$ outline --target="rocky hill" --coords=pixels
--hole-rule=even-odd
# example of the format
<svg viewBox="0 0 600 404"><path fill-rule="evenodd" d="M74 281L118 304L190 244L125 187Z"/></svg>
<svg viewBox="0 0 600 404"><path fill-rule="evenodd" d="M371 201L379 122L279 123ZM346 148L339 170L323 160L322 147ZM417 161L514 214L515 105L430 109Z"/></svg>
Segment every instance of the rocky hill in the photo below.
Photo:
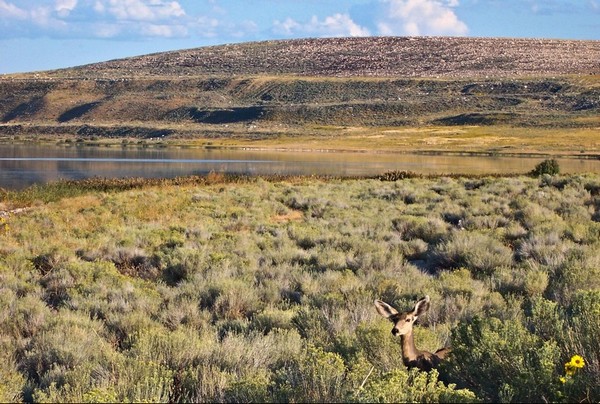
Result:
<svg viewBox="0 0 600 404"><path fill-rule="evenodd" d="M65 69L21 75L0 76L0 135L36 134L90 137L181 137L234 136L242 131L246 137L259 124L268 133L303 133L306 128L320 125L365 127L439 125L484 125L501 124L525 127L600 127L600 41L580 41L482 38L420 38L376 37L273 41L209 47L148 55Z"/></svg>
<svg viewBox="0 0 600 404"><path fill-rule="evenodd" d="M79 76L108 77L138 76L259 75L292 75L338 77L494 77L533 75L600 74L600 41L544 40L522 39L430 37L371 37L367 38L340 38L258 42L201 48L142 56L89 65L56 73Z"/></svg>

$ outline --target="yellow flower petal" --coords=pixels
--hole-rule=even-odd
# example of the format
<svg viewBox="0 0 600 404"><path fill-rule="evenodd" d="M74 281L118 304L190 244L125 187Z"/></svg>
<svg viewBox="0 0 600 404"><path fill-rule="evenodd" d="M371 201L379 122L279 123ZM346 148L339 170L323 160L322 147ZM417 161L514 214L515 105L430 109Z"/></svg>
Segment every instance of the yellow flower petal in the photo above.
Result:
<svg viewBox="0 0 600 404"><path fill-rule="evenodd" d="M579 369L584 367L585 366L585 362L583 357L579 355L575 355L571 358L570 363L573 367L574 367Z"/></svg>

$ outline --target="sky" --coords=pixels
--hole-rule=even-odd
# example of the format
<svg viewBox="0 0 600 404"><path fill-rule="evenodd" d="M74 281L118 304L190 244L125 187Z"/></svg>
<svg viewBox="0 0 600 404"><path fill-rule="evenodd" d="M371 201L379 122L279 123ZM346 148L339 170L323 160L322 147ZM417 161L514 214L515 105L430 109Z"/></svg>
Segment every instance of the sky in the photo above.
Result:
<svg viewBox="0 0 600 404"><path fill-rule="evenodd" d="M600 0L303 0L0 0L0 73L29 72L67 67L157 52L231 43L279 39L349 36L441 36L504 37L600 40Z"/></svg>

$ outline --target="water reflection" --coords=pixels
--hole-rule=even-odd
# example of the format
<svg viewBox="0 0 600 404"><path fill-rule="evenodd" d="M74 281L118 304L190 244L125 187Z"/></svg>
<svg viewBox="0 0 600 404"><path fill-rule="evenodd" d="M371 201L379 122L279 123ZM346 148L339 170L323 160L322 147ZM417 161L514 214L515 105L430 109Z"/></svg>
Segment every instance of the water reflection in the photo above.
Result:
<svg viewBox="0 0 600 404"><path fill-rule="evenodd" d="M351 176L374 175L393 170L407 170L422 173L523 173L529 171L543 159L537 158L452 156L439 156L381 153L303 152L168 148L66 147L51 145L0 145L0 188L19 189L35 183L43 183L60 179L80 179L92 177L171 177L187 175L203 175L212 171L226 173L242 173L252 175L282 174L293 175L328 175ZM560 161L562 172L600 172L600 161L565 159Z"/></svg>

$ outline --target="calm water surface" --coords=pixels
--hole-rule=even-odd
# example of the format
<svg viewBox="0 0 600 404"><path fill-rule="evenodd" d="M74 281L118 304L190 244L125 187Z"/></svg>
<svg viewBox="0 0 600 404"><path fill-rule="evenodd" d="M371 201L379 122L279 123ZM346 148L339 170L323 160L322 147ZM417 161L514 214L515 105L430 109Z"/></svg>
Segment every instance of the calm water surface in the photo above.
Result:
<svg viewBox="0 0 600 404"><path fill-rule="evenodd" d="M425 174L432 173L523 173L529 171L544 159L504 157L440 156L382 153L306 152L227 150L172 148L135 148L75 146L66 147L53 145L7 145L0 145L0 188L15 189L62 179L81 179L93 177L161 177L166 178L187 175L203 175L210 172L235 173L254 175L280 174L295 175L325 175L348 176L374 175L393 170L407 170ZM588 160L564 159L560 161L561 172L600 172L600 160Z"/></svg>

